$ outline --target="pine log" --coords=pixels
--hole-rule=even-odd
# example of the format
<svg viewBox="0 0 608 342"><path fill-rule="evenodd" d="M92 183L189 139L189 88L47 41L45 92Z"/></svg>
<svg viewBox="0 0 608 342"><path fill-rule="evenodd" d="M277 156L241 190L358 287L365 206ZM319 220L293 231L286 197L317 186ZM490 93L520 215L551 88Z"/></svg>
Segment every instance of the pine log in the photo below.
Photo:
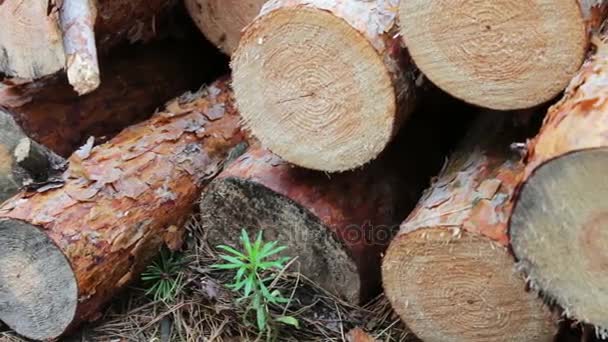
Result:
<svg viewBox="0 0 608 342"><path fill-rule="evenodd" d="M70 164L63 176L64 186L47 191L24 192L10 199L0 209L0 319L21 335L37 340L56 338L80 322L96 318L103 304L133 279L158 251L165 238L185 221L205 182L217 173L230 150L244 139L227 81L221 81L194 94L188 93L168 104L166 108L147 121L124 130L109 142L91 149L81 149L70 157Z"/></svg>
<svg viewBox="0 0 608 342"><path fill-rule="evenodd" d="M245 123L264 146L291 163L307 168L331 172L348 170L362 165L377 157L392 139L405 119L409 116L414 104L415 71L397 37L396 16L398 0L353 1L297 0L271 0L264 5L260 14L246 29L232 60L235 96Z"/></svg>
<svg viewBox="0 0 608 342"><path fill-rule="evenodd" d="M266 0L185 0L186 7L192 19L203 34L226 54L231 56L238 45L241 35L241 31L257 16Z"/></svg>
<svg viewBox="0 0 608 342"><path fill-rule="evenodd" d="M48 180L63 167L63 159L31 139L23 132L10 115L6 113L0 107L0 203L19 192L19 190L26 186L44 182Z"/></svg>
<svg viewBox="0 0 608 342"><path fill-rule="evenodd" d="M64 76L0 88L0 107L12 115L28 136L64 157L68 157L75 149L84 144L91 135L98 141L109 138L125 127L148 118L155 109L171 98L189 89L196 88L205 77L204 72L196 67L204 57L199 51L188 48L182 43L165 42L135 49L125 49L104 60L102 68L106 74L103 84L93 93L80 97L74 93Z"/></svg>
<svg viewBox="0 0 608 342"><path fill-rule="evenodd" d="M409 328L423 341L551 341L557 330L550 313L536 293L527 292L525 278L515 270L515 261L508 249L507 222L512 206L512 195L524 168L519 155L509 150L510 143L521 139L521 127L515 127L512 117L485 114L474 124L466 138L453 154L444 169L424 195L418 205L401 226L400 232L391 243L382 265L383 287L394 309Z"/></svg>
<svg viewBox="0 0 608 342"><path fill-rule="evenodd" d="M602 328L604 336L608 327L608 293L606 289L608 275L605 271L608 264L608 255L604 250L608 238L604 232L608 222L608 179L605 174L608 163L608 90L605 85L608 81L608 44L598 39L596 51L585 63L568 88L562 100L549 109L540 133L528 145L527 165L510 224L510 233L514 252L522 269L526 272L534 288L538 289L550 300L563 307L566 315L586 323Z"/></svg>
<svg viewBox="0 0 608 342"><path fill-rule="evenodd" d="M507 0L497 1L468 1L462 0L448 1L402 0L399 8L400 32L415 63L433 83L454 96L470 103L485 107L503 110L527 108L546 102L559 94L567 85L582 63L589 46L588 33L597 27L605 15L608 2L601 0L574 0L570 1L552 0L528 1Z"/></svg>
<svg viewBox="0 0 608 342"><path fill-rule="evenodd" d="M173 0L66 0L60 1L38 0L26 0L22 1L4 1L0 3L0 20L4 28L0 32L0 73L8 77L29 81L53 74L65 68L70 82L79 94L88 93L97 88L100 82L99 69L97 63L97 49L106 50L123 42L130 41L146 40L156 35L156 26L157 16L177 1Z"/></svg>
<svg viewBox="0 0 608 342"><path fill-rule="evenodd" d="M380 290L380 266L381 256L407 211L412 209L430 174L438 169L441 159L438 154L428 162L424 159L434 152L425 149L426 156L417 157L417 151L412 151L410 159L401 157L415 148L405 148L409 145L403 142L375 162L355 171L329 175L324 173L293 166L269 151L260 147L253 148L230 165L207 187L201 199L201 212L204 216L202 231L211 246L225 244L238 247L241 229L246 229L251 236L262 230L265 241L275 241L289 248L283 254L297 259L298 266L294 268L330 292L352 303L359 303L369 299Z"/></svg>

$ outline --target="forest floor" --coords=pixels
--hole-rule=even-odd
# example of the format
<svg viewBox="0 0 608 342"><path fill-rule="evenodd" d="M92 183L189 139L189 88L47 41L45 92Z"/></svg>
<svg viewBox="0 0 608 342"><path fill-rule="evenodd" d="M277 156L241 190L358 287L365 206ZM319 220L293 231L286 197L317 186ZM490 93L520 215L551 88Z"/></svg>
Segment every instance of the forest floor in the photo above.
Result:
<svg viewBox="0 0 608 342"><path fill-rule="evenodd" d="M112 342L143 341L149 342L198 341L364 341L359 338L353 338L348 334L352 329L360 328L377 341L417 341L414 335L410 333L392 310L386 298L382 295L364 306L353 306L326 292L314 283L297 272L297 259L290 263L289 267L278 274L273 289L279 289L290 301L284 305L269 305L270 316L288 315L298 319L299 328L281 324L273 324L272 335L258 333L255 324L245 322L245 316L254 321L244 304L237 300L238 295L226 287L233 279L235 273L215 269L211 266L221 263L217 253L195 232L200 232L200 218L195 214L188 224L188 234L184 248L179 257L179 275L173 295L168 300L155 300L146 281L140 281L116 299L98 320L85 326L62 341L108 341ZM19 337L0 324L0 342L26 342Z"/></svg>

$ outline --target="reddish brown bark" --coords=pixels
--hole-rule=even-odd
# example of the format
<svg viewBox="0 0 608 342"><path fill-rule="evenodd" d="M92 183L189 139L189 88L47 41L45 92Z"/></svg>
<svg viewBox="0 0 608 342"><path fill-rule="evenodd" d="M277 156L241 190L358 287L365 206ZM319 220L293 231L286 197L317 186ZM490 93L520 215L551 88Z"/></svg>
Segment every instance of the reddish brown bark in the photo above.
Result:
<svg viewBox="0 0 608 342"><path fill-rule="evenodd" d="M27 135L61 155L67 157L91 136L95 136L97 140L109 138L123 128L149 117L152 112L167 100L185 91L199 86L206 72L197 66L204 57L200 51L189 48L183 43L164 42L143 48L123 50L102 62L102 69L105 73L102 85L93 93L79 97L63 77L0 88L0 106L13 115Z"/></svg>
<svg viewBox="0 0 608 342"><path fill-rule="evenodd" d="M147 121L124 130L112 140L91 150L83 148L70 157L70 166L63 176L65 182L61 187L43 192L24 192L7 201L0 209L0 223L22 222L36 228L51 240L68 261L74 275L77 286L77 296L68 297L68 305L55 317L36 316L36 306L46 304L27 302L33 298L44 298L45 293L36 293L30 297L26 295L11 306L0 311L0 318L25 336L52 338L64 332L67 326L55 326L54 333L35 330L37 321L66 322L72 327L79 322L95 318L104 304L115 294L133 279L158 251L166 234L175 234L175 226L180 226L187 217L195 200L199 197L201 187L220 170L229 151L244 139L227 81L219 81L195 94L187 94L169 103L166 108ZM3 274L4 282L18 282L19 274ZM46 281L54 276L41 270L39 277ZM15 317L15 312L20 321L7 321L5 317ZM3 251L0 243L0 253L7 256L12 250ZM53 304L54 298L45 298Z"/></svg>

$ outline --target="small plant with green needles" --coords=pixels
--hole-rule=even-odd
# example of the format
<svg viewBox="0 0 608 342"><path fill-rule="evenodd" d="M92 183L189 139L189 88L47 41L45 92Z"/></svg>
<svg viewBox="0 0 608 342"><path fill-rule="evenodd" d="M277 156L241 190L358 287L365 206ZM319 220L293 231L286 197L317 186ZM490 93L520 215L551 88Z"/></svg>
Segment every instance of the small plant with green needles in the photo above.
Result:
<svg viewBox="0 0 608 342"><path fill-rule="evenodd" d="M142 273L141 279L150 286L146 289L146 295L152 296L155 301L159 301L170 302L174 300L179 292L184 287L184 275L182 271L183 263L181 256L162 248L159 256L155 262L146 268L146 272Z"/></svg>
<svg viewBox="0 0 608 342"><path fill-rule="evenodd" d="M276 241L265 243L262 239L262 232L258 233L255 241L251 242L246 231L242 230L240 240L244 249L243 253L229 246L221 245L216 247L228 254L219 255L226 263L211 266L216 269L236 271L233 283L227 286L233 291L243 294L237 301L246 303L246 308L244 318L245 323L248 324L247 317L251 311L255 311L257 329L261 334L266 333L269 340L274 333L273 326L279 323L298 327L299 323L296 318L285 315L274 317L270 314L269 305L281 305L289 303L288 299L283 297L279 290L272 290L271 285L277 277L277 273L284 269L290 258L286 257L277 257L277 254L285 250L285 246L278 246Z"/></svg>

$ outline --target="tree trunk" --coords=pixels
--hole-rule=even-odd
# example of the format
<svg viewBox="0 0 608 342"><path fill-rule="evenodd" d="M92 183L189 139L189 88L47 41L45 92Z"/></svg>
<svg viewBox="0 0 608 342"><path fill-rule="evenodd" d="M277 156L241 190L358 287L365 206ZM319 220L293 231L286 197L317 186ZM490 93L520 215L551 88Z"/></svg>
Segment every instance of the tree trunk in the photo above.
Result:
<svg viewBox="0 0 608 342"><path fill-rule="evenodd" d="M403 0L399 6L400 32L416 64L431 81L450 94L467 102L485 107L503 110L529 108L548 101L559 94L564 89L583 61L588 48L588 33L599 26L606 11L608 2L601 0L546 0L521 2L513 1L447 1Z"/></svg>
<svg viewBox="0 0 608 342"><path fill-rule="evenodd" d="M597 50L585 63L568 88L562 100L550 109L539 134L529 143L526 169L510 224L510 233L515 255L534 286L550 299L564 308L567 315L583 322L595 325L604 329L608 328L608 317L606 313L608 298L605 285L608 281L608 274L604 272L608 263L608 254L603 250L608 238L603 232L608 222L608 182L606 176L606 166L608 162L608 92L605 85L608 80L608 45L596 38Z"/></svg>
<svg viewBox="0 0 608 342"><path fill-rule="evenodd" d="M380 264L381 256L406 212L412 208L429 176L421 170L429 168L430 163L414 168L406 162L399 166L403 149L384 156L379 160L361 169L329 176L324 173L292 166L267 150L257 147L242 156L223 172L207 188L201 199L201 212L205 214L203 230L211 246L226 244L239 247L240 229L247 229L250 236L262 230L266 241L275 241L288 247L284 255L298 258L296 269L304 275L332 293L352 303L362 302L377 294L380 287Z"/></svg>
<svg viewBox="0 0 608 342"><path fill-rule="evenodd" d="M60 171L64 164L62 159L42 146L27 137L15 122L11 116L0 109L0 203L17 193L21 188L38 183L44 182Z"/></svg>
<svg viewBox="0 0 608 342"><path fill-rule="evenodd" d="M557 330L551 319L549 311L535 293L527 293L525 279L514 270L514 261L508 250L507 222L512 206L512 195L522 173L523 166L515 153L509 150L509 144L520 137L516 134L522 127L515 128L511 117L485 114L473 127L461 145L451 157L449 162L401 227L399 234L392 242L384 259L382 271L384 289L395 310L411 330L425 341L550 341Z"/></svg>
<svg viewBox="0 0 608 342"><path fill-rule="evenodd" d="M291 163L307 168L331 172L348 170L362 165L377 157L393 137L412 110L414 101L415 71L396 36L396 16L397 0L345 1L303 0L271 0L265 4L260 14L245 31L232 61L235 95L245 123L264 146Z"/></svg>
<svg viewBox="0 0 608 342"><path fill-rule="evenodd" d="M186 7L190 15L200 30L209 40L223 51L226 55L231 55L238 45L241 35L241 31L257 16L266 0L185 0Z"/></svg>
<svg viewBox="0 0 608 342"><path fill-rule="evenodd" d="M204 77L203 72L196 67L204 57L200 52L186 48L184 44L163 43L139 49L127 49L116 54L102 63L102 68L106 73L103 84L93 93L79 97L67 83L64 77L53 78L20 85L8 86L0 90L0 106L12 115L28 136L61 155L67 157L91 136L95 136L97 141L108 138L127 126L148 118L154 110L175 95L198 86Z"/></svg>
<svg viewBox="0 0 608 342"><path fill-rule="evenodd" d="M64 185L48 191L24 192L7 201L0 210L0 319L20 334L33 339L53 339L81 321L95 318L104 303L137 276L142 269L158 251L167 233L174 234L175 226L179 227L187 217L204 184L219 171L230 150L245 139L238 126L240 119L232 103L232 95L225 80L193 94L188 93L169 103L166 108L148 121L126 129L106 144L93 148L83 148L71 156L69 168L63 175Z"/></svg>
<svg viewBox="0 0 608 342"><path fill-rule="evenodd" d="M64 0L60 2L45 0L26 0L22 1L5 1L0 4L0 19L4 29L0 31L0 73L12 78L29 81L53 74L66 68L70 83L79 94L90 92L99 86L99 70L97 64L97 49L106 50L122 42L144 40L156 35L156 22L161 20L157 16L177 1L173 0Z"/></svg>

